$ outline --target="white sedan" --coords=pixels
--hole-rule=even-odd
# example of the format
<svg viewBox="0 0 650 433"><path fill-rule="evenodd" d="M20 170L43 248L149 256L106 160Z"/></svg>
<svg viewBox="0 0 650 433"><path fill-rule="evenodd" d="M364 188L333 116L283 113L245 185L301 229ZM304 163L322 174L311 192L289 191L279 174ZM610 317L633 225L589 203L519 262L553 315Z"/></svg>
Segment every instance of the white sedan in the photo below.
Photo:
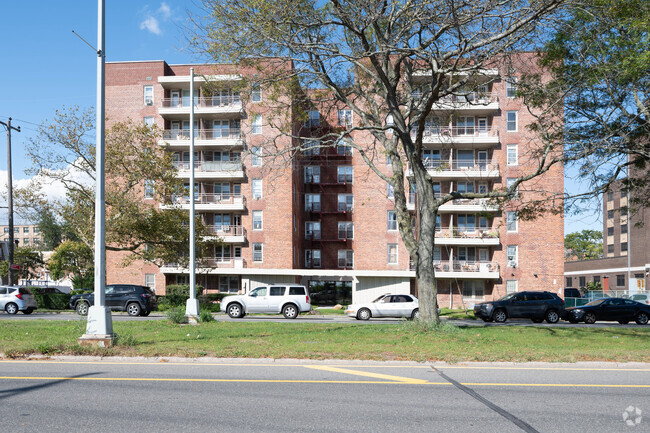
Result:
<svg viewBox="0 0 650 433"><path fill-rule="evenodd" d="M345 312L347 316L355 318L359 320L368 320L372 317L405 317L413 319L418 318L418 299L414 296L407 294L386 294L379 297L370 303L354 304L348 306Z"/></svg>

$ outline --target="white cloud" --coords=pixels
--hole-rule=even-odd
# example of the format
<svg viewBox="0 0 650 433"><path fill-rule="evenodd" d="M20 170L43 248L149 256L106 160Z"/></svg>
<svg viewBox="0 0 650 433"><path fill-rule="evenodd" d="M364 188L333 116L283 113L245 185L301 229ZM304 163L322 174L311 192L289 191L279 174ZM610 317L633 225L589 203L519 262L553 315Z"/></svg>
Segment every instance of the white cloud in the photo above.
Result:
<svg viewBox="0 0 650 433"><path fill-rule="evenodd" d="M150 16L144 20L140 25L140 30L145 30L145 29L154 34L159 35L162 33L160 29L158 20L154 17Z"/></svg>
<svg viewBox="0 0 650 433"><path fill-rule="evenodd" d="M160 8L159 7L158 12L161 16L163 20L163 21L167 21L171 16L171 9L167 3L163 2L162 1Z"/></svg>

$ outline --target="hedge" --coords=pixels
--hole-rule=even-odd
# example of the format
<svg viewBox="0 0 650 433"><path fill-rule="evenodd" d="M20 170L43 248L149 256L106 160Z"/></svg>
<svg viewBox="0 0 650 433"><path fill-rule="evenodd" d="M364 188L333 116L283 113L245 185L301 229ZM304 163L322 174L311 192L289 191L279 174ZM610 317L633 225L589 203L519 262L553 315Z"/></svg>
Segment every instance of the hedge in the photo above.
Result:
<svg viewBox="0 0 650 433"><path fill-rule="evenodd" d="M69 294L55 293L43 294L41 293L42 287L28 287L33 294L36 301L39 309L64 310L69 308L69 302L71 295Z"/></svg>

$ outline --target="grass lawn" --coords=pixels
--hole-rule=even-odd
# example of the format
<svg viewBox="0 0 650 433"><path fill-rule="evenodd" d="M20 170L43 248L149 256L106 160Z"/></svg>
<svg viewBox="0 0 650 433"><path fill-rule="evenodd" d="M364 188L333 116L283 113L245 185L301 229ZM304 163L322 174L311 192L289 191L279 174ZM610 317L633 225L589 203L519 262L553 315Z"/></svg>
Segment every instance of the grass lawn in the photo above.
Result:
<svg viewBox="0 0 650 433"><path fill-rule="evenodd" d="M195 326L173 324L167 321L113 322L114 332L120 336L115 346L110 348L93 348L78 346L77 340L85 331L86 320L67 321L25 320L4 320L0 322L0 353L7 357L21 357L35 354L54 355L149 356L274 358L399 360L460 362L465 361L543 361L564 362L587 361L647 361L650 350L650 326L626 328L583 328L567 326L541 327L518 327L514 326L481 328L444 325L435 330L424 331L417 323L410 322L394 325L220 322L203 323Z"/></svg>

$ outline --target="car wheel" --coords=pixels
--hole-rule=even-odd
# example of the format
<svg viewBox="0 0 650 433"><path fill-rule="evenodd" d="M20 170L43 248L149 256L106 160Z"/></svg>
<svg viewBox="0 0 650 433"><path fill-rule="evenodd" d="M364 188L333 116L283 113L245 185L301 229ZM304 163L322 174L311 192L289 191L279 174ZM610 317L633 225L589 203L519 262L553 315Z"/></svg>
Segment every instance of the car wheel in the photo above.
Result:
<svg viewBox="0 0 650 433"><path fill-rule="evenodd" d="M494 321L498 323L502 323L506 321L507 319L507 314L505 310L501 309L498 309L494 312L493 317Z"/></svg>
<svg viewBox="0 0 650 433"><path fill-rule="evenodd" d="M411 315L411 319L414 320L418 319L419 317L419 309L415 308L417 309L414 309Z"/></svg>
<svg viewBox="0 0 650 433"><path fill-rule="evenodd" d="M139 314L144 317L145 317L150 315L150 311L146 311L144 310Z"/></svg>
<svg viewBox="0 0 650 433"><path fill-rule="evenodd" d="M370 319L372 315L370 310L366 308L363 308L359 310L357 314L357 318L360 320L368 320Z"/></svg>
<svg viewBox="0 0 650 433"><path fill-rule="evenodd" d="M641 325L645 325L647 324L649 319L647 314L643 312L642 312L637 315L635 320L637 324Z"/></svg>
<svg viewBox="0 0 650 433"><path fill-rule="evenodd" d="M238 318L243 317L243 311L241 305L237 303L234 303L227 306L227 314L232 318Z"/></svg>
<svg viewBox="0 0 650 433"><path fill-rule="evenodd" d="M79 302L78 302L75 309L78 314L84 316L88 314L89 306L88 302L81 301Z"/></svg>
<svg viewBox="0 0 650 433"><path fill-rule="evenodd" d="M128 304L126 309L127 313L131 316L140 316L142 310L139 304L135 302L132 302Z"/></svg>
<svg viewBox="0 0 650 433"><path fill-rule="evenodd" d="M560 317L556 310L550 310L546 312L545 318L547 322L553 324L558 322Z"/></svg>
<svg viewBox="0 0 650 433"><path fill-rule="evenodd" d="M9 314L16 314L18 311L18 306L14 303L7 303L5 307L5 311Z"/></svg>
<svg viewBox="0 0 650 433"><path fill-rule="evenodd" d="M34 311L33 308L28 308L24 310L23 309L23 314L28 315L32 313Z"/></svg>
<svg viewBox="0 0 650 433"><path fill-rule="evenodd" d="M617 322L620 323L618 324L625 325L629 323L629 321L625 320L621 320Z"/></svg>
<svg viewBox="0 0 650 433"><path fill-rule="evenodd" d="M298 308L293 304L289 304L285 306L284 306L282 310L282 313L286 319L294 319L298 316L299 312Z"/></svg>
<svg viewBox="0 0 650 433"><path fill-rule="evenodd" d="M587 324L594 324L596 321L596 317L594 313L592 312L586 312L584 316L584 322Z"/></svg>

